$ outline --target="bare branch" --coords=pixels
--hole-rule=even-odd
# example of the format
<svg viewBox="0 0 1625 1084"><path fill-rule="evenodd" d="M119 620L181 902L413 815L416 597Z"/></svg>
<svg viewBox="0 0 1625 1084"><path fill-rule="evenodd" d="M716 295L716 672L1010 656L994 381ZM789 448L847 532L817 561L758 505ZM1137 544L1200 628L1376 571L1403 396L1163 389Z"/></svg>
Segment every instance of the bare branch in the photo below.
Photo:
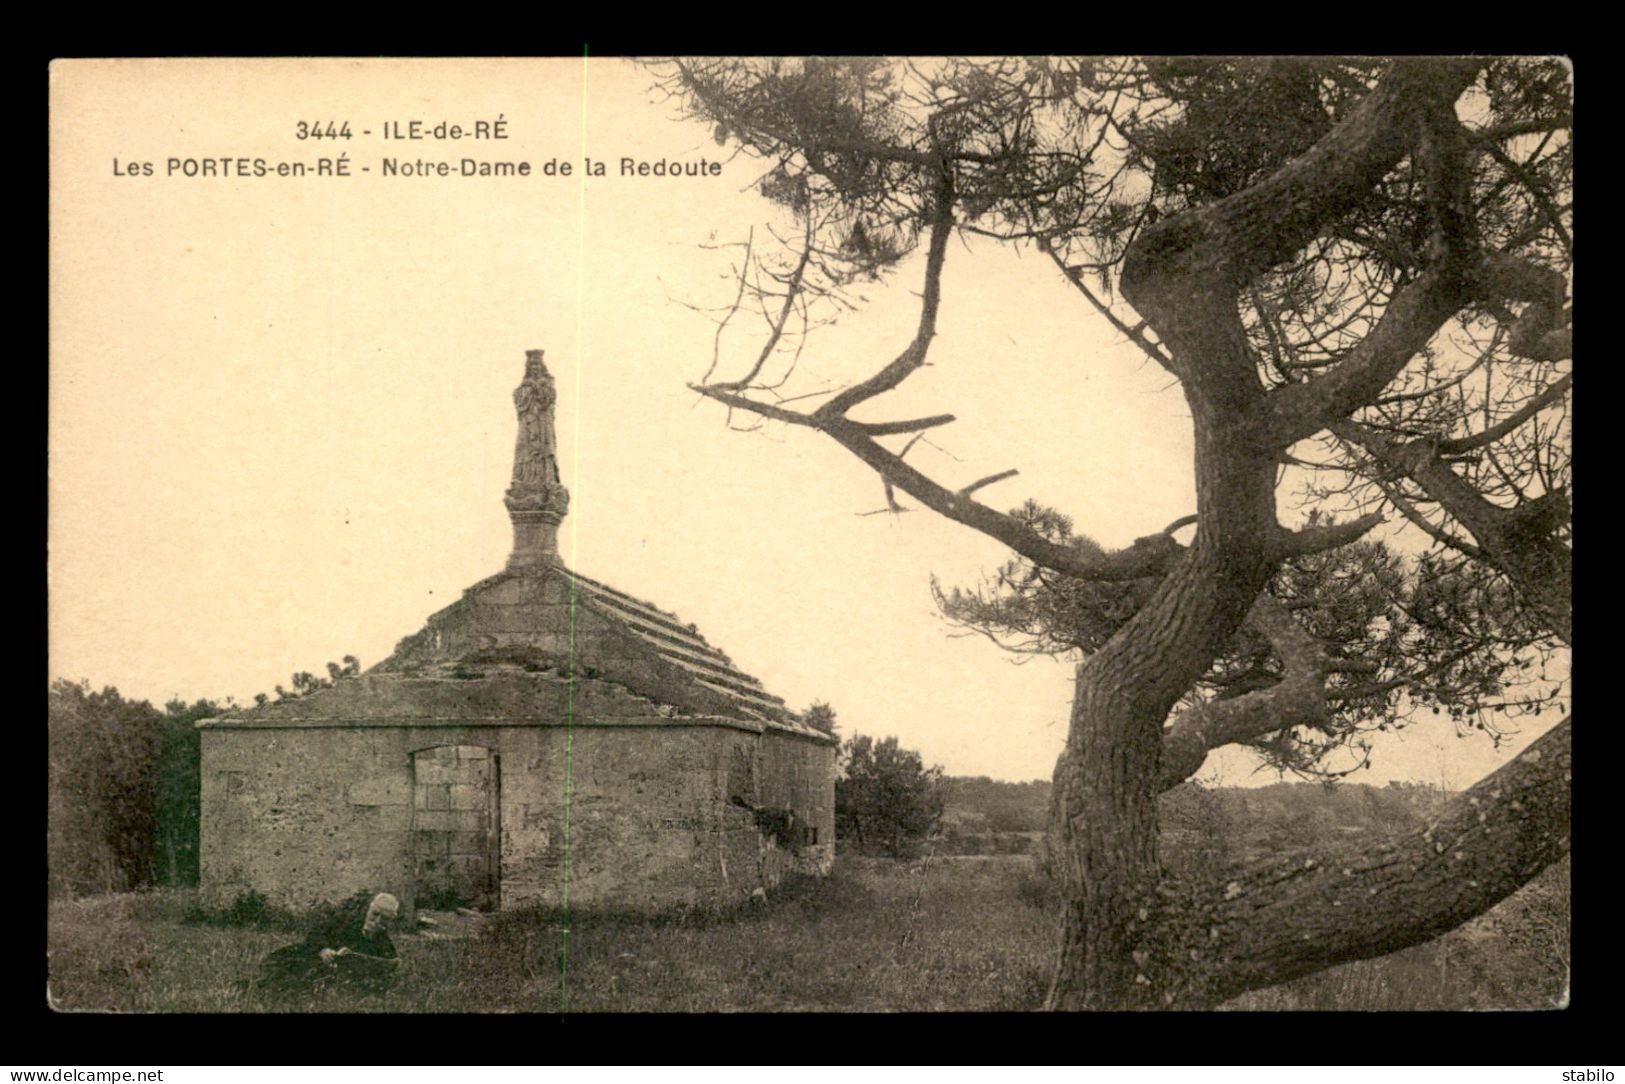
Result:
<svg viewBox="0 0 1625 1084"><path fill-rule="evenodd" d="M951 414L941 414L921 418L895 422L881 423L854 422L861 430L871 436L881 436L915 432L926 429L946 425L956 420L956 416Z"/></svg>
<svg viewBox="0 0 1625 1084"><path fill-rule="evenodd" d="M1083 579L1116 581L1164 574L1183 551L1180 547L1133 546L1127 549L1097 554L1052 542L1018 520L979 503L962 492L946 488L905 462L904 456L924 434L920 432L896 455L875 441L862 422L824 416L822 410L806 415L712 386L690 385L692 390L734 408L751 411L767 418L824 432L876 471L888 487L898 488L945 517L984 533L1040 566Z"/></svg>
<svg viewBox="0 0 1625 1084"><path fill-rule="evenodd" d="M1164 368L1172 371L1172 361L1159 345L1151 341L1145 333L1145 323L1132 328L1122 320L1084 284L1081 273L1075 268L1067 265L1061 255L1048 244L1041 241L1040 246L1056 265L1060 268L1070 284L1076 289L1121 333L1137 346L1152 360Z"/></svg>
<svg viewBox="0 0 1625 1084"><path fill-rule="evenodd" d="M1017 469L1012 468L1005 471L984 477L957 491L958 497L967 498L974 492L984 487L1019 474Z"/></svg>
<svg viewBox="0 0 1625 1084"><path fill-rule="evenodd" d="M1486 349L1473 362L1459 373L1447 380L1424 388L1414 392L1402 392L1383 396L1374 401L1375 405L1389 406L1400 403L1422 399L1437 395L1459 385L1485 365L1491 355L1491 350Z"/></svg>
<svg viewBox="0 0 1625 1084"><path fill-rule="evenodd" d="M1522 408L1491 428L1471 436L1441 441L1435 446L1437 453L1445 455L1456 454L1482 447L1495 441L1516 429L1564 395L1572 383L1572 373L1563 377L1533 399Z"/></svg>
<svg viewBox="0 0 1625 1084"><path fill-rule="evenodd" d="M745 251L739 274L739 286L734 302L718 322L714 336L712 361L700 383L708 383L720 361L721 342L725 329L735 314L739 311L747 283L754 239L754 225L749 230L744 246Z"/></svg>
<svg viewBox="0 0 1625 1084"><path fill-rule="evenodd" d="M894 488L889 480L883 480L884 484L884 492L887 503L888 510L894 513L898 513L908 511L896 500Z"/></svg>
<svg viewBox="0 0 1625 1084"><path fill-rule="evenodd" d="M1474 559L1483 559L1483 553L1476 545L1446 531L1429 520L1389 482L1379 480L1378 484L1386 498L1406 519L1440 544Z"/></svg>
<svg viewBox="0 0 1625 1084"><path fill-rule="evenodd" d="M735 408L749 411L765 417L791 424L814 428L820 428L813 416L765 403L714 385L688 384L691 390Z"/></svg>
<svg viewBox="0 0 1625 1084"><path fill-rule="evenodd" d="M806 235L800 260L786 283L783 303L777 317L768 319L770 332L753 366L745 376L737 381L720 383L714 386L728 390L737 390L749 387L759 374L776 349L795 307L800 291L800 287L812 253L813 220L809 215Z"/></svg>
<svg viewBox="0 0 1625 1084"><path fill-rule="evenodd" d="M856 404L892 389L924 363L935 328L940 299L940 282L947 244L954 220L952 178L944 170L935 188L935 203L931 220L924 289L922 296L919 326L914 339L902 353L878 373L838 394L818 409L818 416L827 419L841 418Z"/></svg>
<svg viewBox="0 0 1625 1084"><path fill-rule="evenodd" d="M984 533L1038 565L1080 578L1094 580L1124 580L1165 573L1179 555L1177 549L1170 552L1154 551L1148 547L1135 547L1097 555L1052 542L1017 520L940 485L871 439L849 420L819 420L818 427L900 489L943 516Z"/></svg>
<svg viewBox="0 0 1625 1084"><path fill-rule="evenodd" d="M1470 137L1477 143L1484 144L1500 142L1518 136L1564 130L1572 127L1573 121L1572 114L1566 112L1556 116L1547 118L1535 118L1510 122L1473 131Z"/></svg>

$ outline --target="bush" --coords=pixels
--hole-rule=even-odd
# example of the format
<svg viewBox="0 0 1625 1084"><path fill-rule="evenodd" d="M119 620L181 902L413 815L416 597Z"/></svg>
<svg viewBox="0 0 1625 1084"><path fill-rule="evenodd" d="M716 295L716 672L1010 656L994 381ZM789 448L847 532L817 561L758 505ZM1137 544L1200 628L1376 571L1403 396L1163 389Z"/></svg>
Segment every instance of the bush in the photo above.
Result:
<svg viewBox="0 0 1625 1084"><path fill-rule="evenodd" d="M842 771L835 788L837 838L855 844L860 851L875 848L894 857L905 857L917 851L918 843L936 830L943 814L944 802L941 767L925 768L918 752L901 749L895 736L876 742L867 735L854 735L841 748Z"/></svg>

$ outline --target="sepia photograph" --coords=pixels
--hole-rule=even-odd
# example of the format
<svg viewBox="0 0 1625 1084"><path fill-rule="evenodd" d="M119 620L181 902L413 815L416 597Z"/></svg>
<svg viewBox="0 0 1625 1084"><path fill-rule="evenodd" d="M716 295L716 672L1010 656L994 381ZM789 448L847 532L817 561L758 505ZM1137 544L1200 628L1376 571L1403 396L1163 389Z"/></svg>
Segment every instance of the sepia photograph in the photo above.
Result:
<svg viewBox="0 0 1625 1084"><path fill-rule="evenodd" d="M47 1006L56 1013L827 1013L1560 1010L1570 1007L1572 65L1547 56L605 57L544 58L72 58L49 67Z"/></svg>

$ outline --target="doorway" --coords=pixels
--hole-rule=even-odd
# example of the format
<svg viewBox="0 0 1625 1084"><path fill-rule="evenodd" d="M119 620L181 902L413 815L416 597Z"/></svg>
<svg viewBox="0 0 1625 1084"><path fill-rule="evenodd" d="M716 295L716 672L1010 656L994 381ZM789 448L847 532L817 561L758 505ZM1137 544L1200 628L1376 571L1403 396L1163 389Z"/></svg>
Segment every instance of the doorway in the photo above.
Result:
<svg viewBox="0 0 1625 1084"><path fill-rule="evenodd" d="M483 746L448 745L419 750L411 755L413 783L412 821L415 903L416 909L451 910L462 907L483 911L497 910L500 902L500 777L498 753Z"/></svg>

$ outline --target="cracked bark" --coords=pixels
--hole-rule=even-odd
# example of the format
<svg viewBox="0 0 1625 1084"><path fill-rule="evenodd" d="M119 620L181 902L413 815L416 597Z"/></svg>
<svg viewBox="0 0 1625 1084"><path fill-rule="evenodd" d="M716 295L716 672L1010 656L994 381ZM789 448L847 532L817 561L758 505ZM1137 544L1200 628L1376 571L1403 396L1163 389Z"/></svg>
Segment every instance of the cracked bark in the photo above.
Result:
<svg viewBox="0 0 1625 1084"><path fill-rule="evenodd" d="M1161 896L1162 916L1149 963L1164 1007L1206 1008L1246 991L1309 974L1336 964L1388 954L1429 940L1492 908L1570 850L1571 721L1567 718L1512 761L1452 801L1421 830L1341 846L1307 848L1272 857L1211 884L1172 887Z"/></svg>

